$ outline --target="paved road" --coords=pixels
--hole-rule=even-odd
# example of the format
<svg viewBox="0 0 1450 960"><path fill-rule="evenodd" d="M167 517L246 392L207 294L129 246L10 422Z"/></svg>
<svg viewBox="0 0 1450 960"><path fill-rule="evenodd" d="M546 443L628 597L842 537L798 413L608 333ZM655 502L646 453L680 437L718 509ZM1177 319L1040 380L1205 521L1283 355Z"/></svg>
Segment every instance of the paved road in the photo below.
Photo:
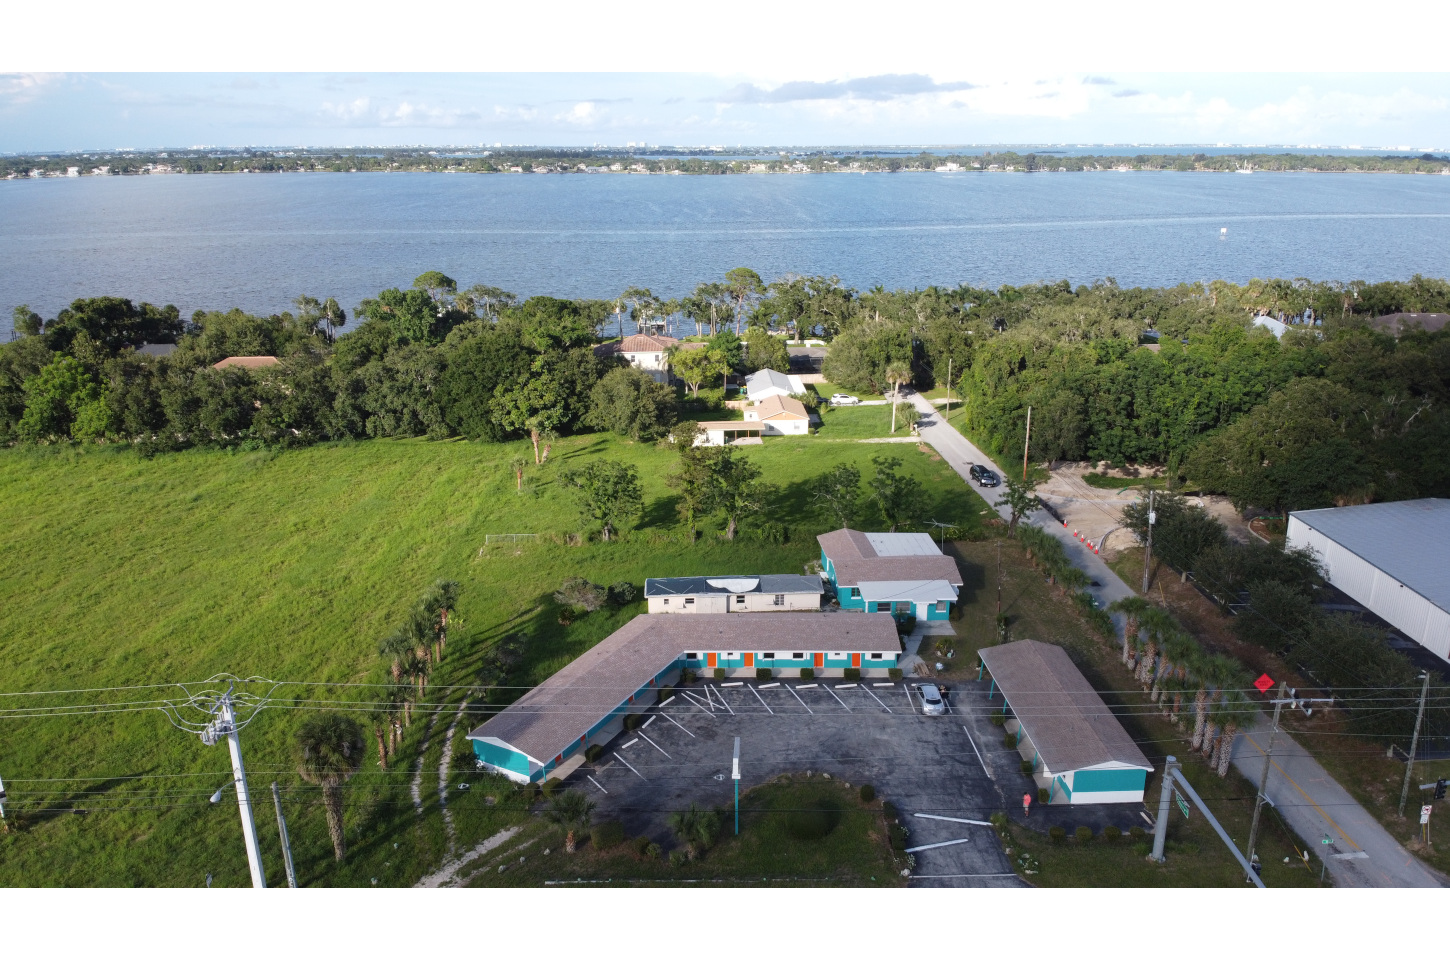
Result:
<svg viewBox="0 0 1450 960"><path fill-rule="evenodd" d="M1295 833L1317 853L1328 851L1330 873L1337 885L1349 887L1438 887L1450 884L1407 851L1292 738L1281 733L1275 744L1273 765L1265 792ZM986 464L1005 477L1005 471L942 419L941 413L919 394L911 393L912 402L923 415L919 428L921 436L975 489L967 472L973 463ZM1104 605L1135 593L1098 557L1045 511L1037 511L1027 519L1056 536L1063 543L1070 560L1098 584L1089 590ZM1255 784L1260 776L1270 720L1261 713L1253 729L1238 738L1233 751L1234 766ZM1335 859L1333 855L1364 853L1364 858ZM989 503L997 498L992 490L980 490ZM1326 834L1335 842L1326 846L1317 842ZM1011 512L992 503L1005 520Z"/></svg>

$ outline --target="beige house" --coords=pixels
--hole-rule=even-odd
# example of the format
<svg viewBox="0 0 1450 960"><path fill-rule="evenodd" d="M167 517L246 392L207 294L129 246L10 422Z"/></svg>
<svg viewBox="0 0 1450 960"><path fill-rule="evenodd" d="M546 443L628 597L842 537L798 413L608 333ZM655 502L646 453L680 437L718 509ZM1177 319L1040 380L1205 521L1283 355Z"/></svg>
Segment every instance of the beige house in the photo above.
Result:
<svg viewBox="0 0 1450 960"><path fill-rule="evenodd" d="M801 402L789 396L771 395L762 401L746 408L744 412L744 420L748 423L760 423L763 436L803 435L809 434L810 414Z"/></svg>
<svg viewBox="0 0 1450 960"><path fill-rule="evenodd" d="M231 356L212 364L213 368L218 370L236 367L251 370L256 370L280 365L281 361L273 356Z"/></svg>
<svg viewBox="0 0 1450 960"><path fill-rule="evenodd" d="M819 576L791 575L653 578L646 579L645 596L650 614L683 614L812 611L820 611L824 586Z"/></svg>
<svg viewBox="0 0 1450 960"><path fill-rule="evenodd" d="M664 335L634 334L616 343L603 344L595 349L596 354L603 356L619 355L624 357L630 365L647 373L658 382L670 383L669 363L667 357L668 351L679 343L678 339Z"/></svg>

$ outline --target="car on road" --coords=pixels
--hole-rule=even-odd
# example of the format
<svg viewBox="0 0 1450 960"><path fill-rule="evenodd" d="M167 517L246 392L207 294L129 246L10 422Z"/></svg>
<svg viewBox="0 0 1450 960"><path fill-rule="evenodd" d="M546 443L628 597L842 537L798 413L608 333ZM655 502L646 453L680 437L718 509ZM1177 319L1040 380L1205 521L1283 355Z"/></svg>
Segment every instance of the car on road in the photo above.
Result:
<svg viewBox="0 0 1450 960"><path fill-rule="evenodd" d="M916 684L917 691L922 701L922 710L924 714L932 716L946 714L946 706L940 689L936 684L928 683Z"/></svg>
<svg viewBox="0 0 1450 960"><path fill-rule="evenodd" d="M830 403L834 406L850 406L859 404L860 402L858 398L854 396L842 393L836 393L830 396Z"/></svg>
<svg viewBox="0 0 1450 960"><path fill-rule="evenodd" d="M1000 479L994 471L980 464L973 464L969 471L971 478L981 487L996 487L1000 485Z"/></svg>

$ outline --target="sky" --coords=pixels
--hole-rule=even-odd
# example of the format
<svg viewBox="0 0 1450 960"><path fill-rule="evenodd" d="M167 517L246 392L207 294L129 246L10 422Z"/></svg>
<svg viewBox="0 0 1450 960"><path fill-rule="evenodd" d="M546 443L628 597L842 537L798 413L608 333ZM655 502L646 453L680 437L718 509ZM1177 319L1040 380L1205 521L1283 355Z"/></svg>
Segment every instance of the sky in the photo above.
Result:
<svg viewBox="0 0 1450 960"><path fill-rule="evenodd" d="M167 147L269 145L302 146L496 144L626 147L630 142L681 146L1011 143L1309 145L1425 150L1450 148L1450 74L1269 74L1080 72L1018 77L968 71L962 78L942 79L927 73L848 74L822 79L776 79L737 73L17 73L0 75L0 152Z"/></svg>

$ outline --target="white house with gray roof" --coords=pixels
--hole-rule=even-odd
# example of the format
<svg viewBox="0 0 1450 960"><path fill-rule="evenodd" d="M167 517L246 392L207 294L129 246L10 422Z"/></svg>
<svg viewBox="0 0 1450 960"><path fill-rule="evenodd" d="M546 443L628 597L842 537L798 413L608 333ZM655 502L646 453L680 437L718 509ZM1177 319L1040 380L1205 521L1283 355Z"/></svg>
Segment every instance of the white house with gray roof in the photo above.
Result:
<svg viewBox="0 0 1450 960"><path fill-rule="evenodd" d="M772 396L787 397L798 394L804 394L807 389L799 376L785 374L771 369L762 369L747 376L745 387L746 395L751 403L757 404Z"/></svg>
<svg viewBox="0 0 1450 960"><path fill-rule="evenodd" d="M820 611L824 586L820 577L800 575L743 576L652 578L645 580L645 594L650 614L687 614L794 611L801 610Z"/></svg>

